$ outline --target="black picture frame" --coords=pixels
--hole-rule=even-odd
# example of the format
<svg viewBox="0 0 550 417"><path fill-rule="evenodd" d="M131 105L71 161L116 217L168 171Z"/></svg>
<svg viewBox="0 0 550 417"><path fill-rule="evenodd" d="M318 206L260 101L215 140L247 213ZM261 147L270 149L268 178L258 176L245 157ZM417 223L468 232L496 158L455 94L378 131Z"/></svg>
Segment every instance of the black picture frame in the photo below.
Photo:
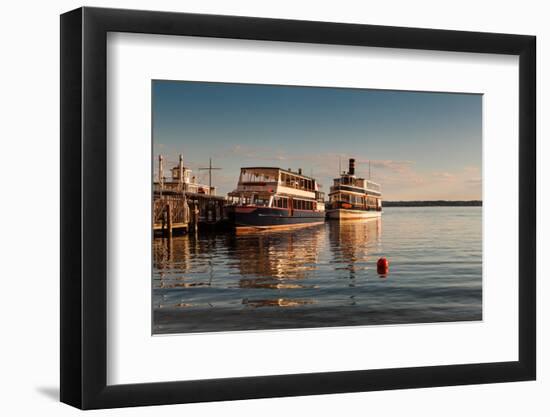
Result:
<svg viewBox="0 0 550 417"><path fill-rule="evenodd" d="M288 20L96 8L84 7L61 15L61 187L61 401L79 408L88 409L336 393L533 380L536 376L536 118L536 38L531 36ZM519 361L437 366L264 376L107 386L107 284L107 172L106 49L108 32L122 32L328 44L517 55L519 59Z"/></svg>

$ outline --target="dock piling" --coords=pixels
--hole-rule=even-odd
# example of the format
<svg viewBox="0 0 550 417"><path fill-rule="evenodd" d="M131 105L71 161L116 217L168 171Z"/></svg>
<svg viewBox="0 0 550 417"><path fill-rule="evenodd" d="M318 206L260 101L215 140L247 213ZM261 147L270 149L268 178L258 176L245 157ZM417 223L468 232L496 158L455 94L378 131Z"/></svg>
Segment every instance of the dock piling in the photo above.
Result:
<svg viewBox="0 0 550 417"><path fill-rule="evenodd" d="M167 227L168 225L167 235L168 237L172 237L172 214L171 205L169 202L166 207L167 217Z"/></svg>

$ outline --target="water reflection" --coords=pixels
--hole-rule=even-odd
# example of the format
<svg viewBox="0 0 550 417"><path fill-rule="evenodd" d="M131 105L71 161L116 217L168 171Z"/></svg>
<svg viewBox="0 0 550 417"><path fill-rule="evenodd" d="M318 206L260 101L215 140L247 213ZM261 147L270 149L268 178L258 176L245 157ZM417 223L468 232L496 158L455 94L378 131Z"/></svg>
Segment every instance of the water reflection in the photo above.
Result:
<svg viewBox="0 0 550 417"><path fill-rule="evenodd" d="M241 305L249 306L293 307L315 303L319 295L314 290L325 287L330 287L331 283L317 278L321 274L332 280L345 277L349 278L349 287L354 287L356 275L368 268L370 250L381 238L381 219L332 222L303 229L265 233L238 235L231 233L196 235L188 235L170 238L155 239L153 246L154 268L154 288L186 290L213 287L231 290L231 300L222 294L212 294L212 298L207 305L225 305L239 299ZM193 294L188 293L174 305L189 307L197 304L188 302L193 299ZM354 295L350 295L350 304L354 304ZM242 289L243 295L239 297L239 292L233 289ZM166 294L162 299L163 306L167 299ZM300 299L292 295L300 293Z"/></svg>
<svg viewBox="0 0 550 417"><path fill-rule="evenodd" d="M302 229L253 234L204 233L153 239L153 301L155 333L277 328L318 327L372 323L396 323L479 319L481 310L481 210L455 209L405 209L388 210L382 219L335 221ZM377 274L376 261L384 255L393 264L387 276Z"/></svg>
<svg viewBox="0 0 550 417"><path fill-rule="evenodd" d="M268 234L264 233L232 236L232 250L230 255L234 260L239 276L238 285L240 289L269 290L260 292L256 291L242 299L242 304L248 307L294 307L314 303L313 299L299 299L292 297L292 290L300 290L317 288L312 284L306 282L317 266L319 253L325 239L324 224L299 230L283 231Z"/></svg>
<svg viewBox="0 0 550 417"><path fill-rule="evenodd" d="M382 220L379 218L369 219L351 220L336 222L329 222L329 237L331 244L331 250L333 254L333 261L336 270L343 270L348 271L348 277L352 280L356 277L357 273L372 267L368 262L372 262L370 256L370 252L381 242L382 226ZM349 285L354 285L353 280Z"/></svg>
<svg viewBox="0 0 550 417"><path fill-rule="evenodd" d="M247 297L242 303L247 306L256 308L261 307L293 307L315 303L311 300L297 300L278 298L273 299L269 299L249 300Z"/></svg>
<svg viewBox="0 0 550 417"><path fill-rule="evenodd" d="M266 278L279 281L304 279L308 277L310 271L314 270L318 261L319 250L325 238L324 225L319 225L296 231L282 231L270 234L251 234L244 236L240 235L231 237L231 251L229 255L235 260L239 272L243 277L240 282L247 282L246 286L250 287L251 283L257 280L261 284ZM255 278L249 279L250 275Z"/></svg>
<svg viewBox="0 0 550 417"><path fill-rule="evenodd" d="M162 288L185 288L211 285L214 275L212 259L206 259L197 265L197 259L201 258L205 251L209 249L211 245L202 243L201 240L186 235L177 237L157 238L153 240L153 283L155 287ZM201 278L208 278L205 280L194 280L189 282L188 274L194 271L200 272Z"/></svg>

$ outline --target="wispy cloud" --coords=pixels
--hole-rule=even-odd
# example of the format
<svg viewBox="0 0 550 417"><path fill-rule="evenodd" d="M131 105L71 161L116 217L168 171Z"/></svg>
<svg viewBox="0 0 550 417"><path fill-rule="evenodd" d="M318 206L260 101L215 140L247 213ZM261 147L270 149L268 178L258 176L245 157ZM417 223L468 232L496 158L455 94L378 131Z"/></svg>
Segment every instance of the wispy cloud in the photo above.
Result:
<svg viewBox="0 0 550 417"><path fill-rule="evenodd" d="M448 182L456 181L458 176L454 173L446 172L433 172L431 175L433 181Z"/></svg>
<svg viewBox="0 0 550 417"><path fill-rule="evenodd" d="M403 173L409 171L415 165L414 161L406 160L367 160L361 159L357 161L357 163L366 165L370 164L372 168L387 170L392 172Z"/></svg>
<svg viewBox="0 0 550 417"><path fill-rule="evenodd" d="M232 155L244 159L250 159L263 161L270 160L274 160L283 161L288 159L290 157L285 152L268 147L256 146L245 146L236 144L227 149L216 152L217 157L223 157L228 155Z"/></svg>
<svg viewBox="0 0 550 417"><path fill-rule="evenodd" d="M481 177L476 177L478 178L469 178L465 180L466 183L475 186L479 186L482 184L482 180Z"/></svg>
<svg viewBox="0 0 550 417"><path fill-rule="evenodd" d="M328 192L333 179L339 175L339 169L343 171L348 169L348 159L353 156L356 160L356 171L358 175L368 177L370 171L373 180L382 184L385 199L474 199L481 198L481 187L482 181L480 167L468 166L454 170L419 170L418 165L414 160L369 159L362 155L354 155L343 153L323 153L293 154L287 151L268 146L235 144L235 145L215 149L210 153L216 166L223 170L213 172L213 181L220 194L224 194L235 188L238 177L238 171L240 167L262 164L294 169L302 168L304 172L317 178L323 185L323 191ZM155 150L165 155L165 171L177 164L179 154L169 147L157 146ZM207 182L207 172L197 168L206 166L206 161L191 161L184 155L186 165L192 169L198 180Z"/></svg>

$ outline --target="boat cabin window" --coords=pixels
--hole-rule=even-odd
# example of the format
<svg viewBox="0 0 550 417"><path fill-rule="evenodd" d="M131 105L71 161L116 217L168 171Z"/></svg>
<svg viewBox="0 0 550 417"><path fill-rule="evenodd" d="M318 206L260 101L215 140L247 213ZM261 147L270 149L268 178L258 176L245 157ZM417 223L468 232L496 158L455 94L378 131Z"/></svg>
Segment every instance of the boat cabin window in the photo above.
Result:
<svg viewBox="0 0 550 417"><path fill-rule="evenodd" d="M227 200L230 205L240 204L242 200L242 198L238 196L234 195L228 195L228 199Z"/></svg>
<svg viewBox="0 0 550 417"><path fill-rule="evenodd" d="M288 199L285 197L275 197L273 201L273 207L282 208L288 208Z"/></svg>
<svg viewBox="0 0 550 417"><path fill-rule="evenodd" d="M292 180L290 175L285 173L281 173L281 182L287 187L292 187L292 183L291 182Z"/></svg>
<svg viewBox="0 0 550 417"><path fill-rule="evenodd" d="M264 170L264 171L256 169L251 170L247 170L243 169L241 172L240 181L242 183L249 183L260 182L258 183L267 182L278 182L278 177L276 171L272 171Z"/></svg>
<svg viewBox="0 0 550 417"><path fill-rule="evenodd" d="M293 205L295 210L314 210L313 201L294 199L293 201Z"/></svg>
<svg viewBox="0 0 550 417"><path fill-rule="evenodd" d="M263 207L267 207L269 206L270 198L269 196L255 195L254 196L253 201L253 205Z"/></svg>
<svg viewBox="0 0 550 417"><path fill-rule="evenodd" d="M366 181L366 188L377 191L380 191L381 189L380 185L377 184L370 181Z"/></svg>
<svg viewBox="0 0 550 417"><path fill-rule="evenodd" d="M246 205L250 205L252 204L252 200L251 196L247 196L241 195L242 196L234 197L232 198L234 199L233 201L237 204Z"/></svg>
<svg viewBox="0 0 550 417"><path fill-rule="evenodd" d="M292 188L300 189L309 191L313 191L315 187L315 182L312 180L290 174L291 173L281 172L280 175L280 181L281 185Z"/></svg>
<svg viewBox="0 0 550 417"><path fill-rule="evenodd" d="M348 198L351 197L347 194L338 194L337 196L337 200L340 201L344 201L349 202L350 199Z"/></svg>
<svg viewBox="0 0 550 417"><path fill-rule="evenodd" d="M361 196L354 195L350 195L350 200L349 200L352 204L363 205L364 201L363 197Z"/></svg>

